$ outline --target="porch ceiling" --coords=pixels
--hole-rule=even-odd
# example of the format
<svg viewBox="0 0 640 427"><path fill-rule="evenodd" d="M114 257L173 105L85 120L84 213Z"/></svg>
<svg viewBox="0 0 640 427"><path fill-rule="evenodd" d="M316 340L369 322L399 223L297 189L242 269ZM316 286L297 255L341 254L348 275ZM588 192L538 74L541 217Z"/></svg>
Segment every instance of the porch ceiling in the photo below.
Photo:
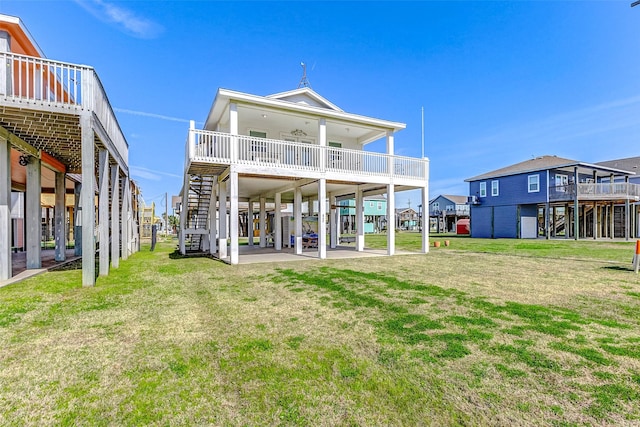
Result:
<svg viewBox="0 0 640 427"><path fill-rule="evenodd" d="M11 174L12 188L16 190L23 191L26 185L26 166L19 165L19 159L22 154L18 151L13 149L11 151ZM55 188L55 172L48 168L43 166L41 169L41 187L44 193ZM65 182L65 186L68 191L73 190L74 184L72 180L67 179Z"/></svg>
<svg viewBox="0 0 640 427"><path fill-rule="evenodd" d="M239 130L240 134L248 134L248 129L280 129L283 134L289 134L294 130L301 130L317 141L319 121L320 117L309 114L304 114L278 110L264 106L249 105L239 104L238 109ZM347 140L354 139L363 145L386 136L387 129L346 120L327 119L327 139ZM224 126L228 126L228 114L224 114L220 123ZM280 139L280 135L275 135L276 139Z"/></svg>

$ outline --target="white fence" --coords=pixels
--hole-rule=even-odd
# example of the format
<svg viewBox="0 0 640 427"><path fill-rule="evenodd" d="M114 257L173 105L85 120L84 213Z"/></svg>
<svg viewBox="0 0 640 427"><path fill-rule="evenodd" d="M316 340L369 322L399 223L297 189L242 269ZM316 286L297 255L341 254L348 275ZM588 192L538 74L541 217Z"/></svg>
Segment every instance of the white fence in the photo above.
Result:
<svg viewBox="0 0 640 427"><path fill-rule="evenodd" d="M128 160L128 145L118 123L105 91L98 77L93 68L86 66L66 63L7 52L1 52L0 60L0 98L6 102L23 103L35 108L44 107L66 110L86 110L93 111L126 163Z"/></svg>
<svg viewBox="0 0 640 427"><path fill-rule="evenodd" d="M285 169L305 170L325 172L329 171L353 175L378 176L389 176L425 180L427 171L425 164L425 160L385 154L317 145L312 144L269 139L200 130L191 130L187 142L186 153L188 161L230 164L245 164L269 166Z"/></svg>

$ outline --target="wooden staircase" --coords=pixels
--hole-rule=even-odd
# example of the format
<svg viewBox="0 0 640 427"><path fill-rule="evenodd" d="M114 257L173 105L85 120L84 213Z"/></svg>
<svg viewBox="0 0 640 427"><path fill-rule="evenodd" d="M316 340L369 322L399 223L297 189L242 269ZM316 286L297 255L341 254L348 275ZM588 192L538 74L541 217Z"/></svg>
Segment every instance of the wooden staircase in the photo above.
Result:
<svg viewBox="0 0 640 427"><path fill-rule="evenodd" d="M185 251L191 253L203 251L203 237L207 234L209 213L212 193L216 177L213 175L189 175L189 182L187 202L187 206L183 207L186 211L186 217L184 227L185 233Z"/></svg>

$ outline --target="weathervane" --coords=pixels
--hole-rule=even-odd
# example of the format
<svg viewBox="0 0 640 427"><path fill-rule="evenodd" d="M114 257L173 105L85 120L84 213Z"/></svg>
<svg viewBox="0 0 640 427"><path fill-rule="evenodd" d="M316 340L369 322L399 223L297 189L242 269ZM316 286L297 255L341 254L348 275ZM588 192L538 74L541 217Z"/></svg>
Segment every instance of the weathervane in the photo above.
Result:
<svg viewBox="0 0 640 427"><path fill-rule="evenodd" d="M306 64L303 62L301 62L301 65L303 69L303 74L299 83L298 88L304 87L308 87L311 88L310 82L308 81L306 73Z"/></svg>

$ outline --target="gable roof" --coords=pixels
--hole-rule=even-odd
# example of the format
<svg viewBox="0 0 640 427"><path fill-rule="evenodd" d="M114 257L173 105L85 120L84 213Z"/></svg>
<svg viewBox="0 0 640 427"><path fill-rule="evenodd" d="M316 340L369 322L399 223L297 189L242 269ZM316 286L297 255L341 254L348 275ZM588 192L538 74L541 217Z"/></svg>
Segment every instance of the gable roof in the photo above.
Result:
<svg viewBox="0 0 640 427"><path fill-rule="evenodd" d="M265 96L268 98L291 102L298 104L308 105L330 109L336 111L343 112L343 110L320 95L308 87L305 87L297 89Z"/></svg>
<svg viewBox="0 0 640 427"><path fill-rule="evenodd" d="M44 58L46 57L20 18L8 15L0 14L0 30L8 32L11 38L11 44L10 48L13 53L23 54L31 56Z"/></svg>
<svg viewBox="0 0 640 427"><path fill-rule="evenodd" d="M636 157L632 157L620 159L606 161L595 163L598 165L604 166L621 169L636 173L640 172L640 156Z"/></svg>
<svg viewBox="0 0 640 427"><path fill-rule="evenodd" d="M615 168L603 165L585 163L575 160L548 155L544 155L499 169L476 176L471 178L465 179L465 182L469 182L532 172L545 171L551 169L556 169L574 167L581 167L596 170L604 171L608 173L615 173L627 175L635 173L630 171Z"/></svg>
<svg viewBox="0 0 640 427"><path fill-rule="evenodd" d="M455 204L466 204L467 202L467 196L453 195L446 195L442 194L435 197L429 201L429 204L433 203L433 202L439 198L443 198L448 200L454 203Z"/></svg>

